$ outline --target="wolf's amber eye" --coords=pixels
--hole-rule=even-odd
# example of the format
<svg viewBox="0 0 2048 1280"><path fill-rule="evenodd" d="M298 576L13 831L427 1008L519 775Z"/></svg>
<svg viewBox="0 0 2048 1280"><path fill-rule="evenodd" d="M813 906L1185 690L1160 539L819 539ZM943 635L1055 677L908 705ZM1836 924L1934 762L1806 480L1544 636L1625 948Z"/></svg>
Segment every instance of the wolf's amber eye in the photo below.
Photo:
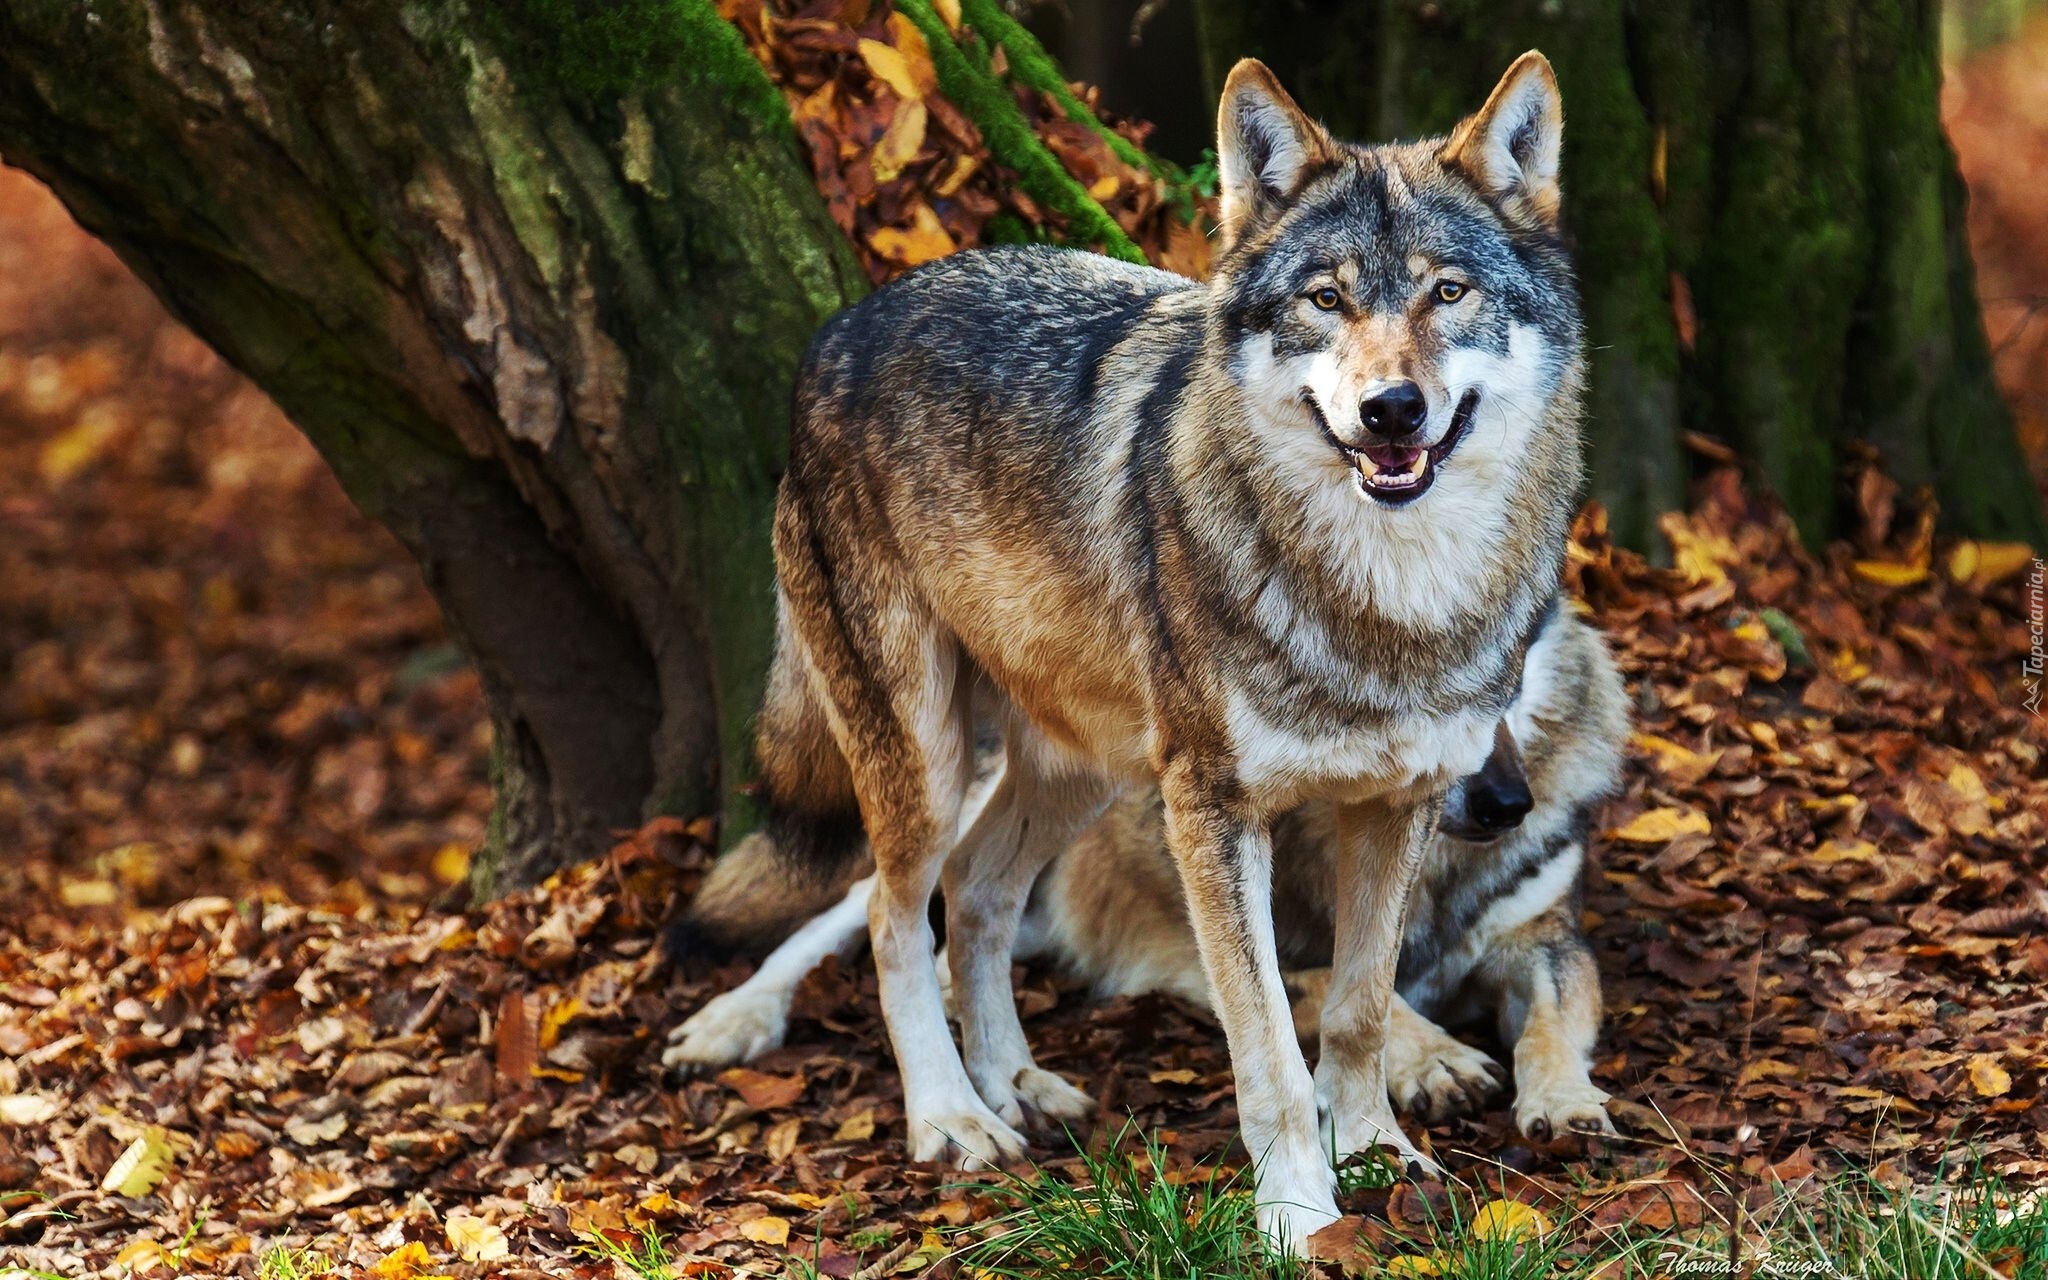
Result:
<svg viewBox="0 0 2048 1280"><path fill-rule="evenodd" d="M1325 286L1312 292L1309 296L1314 306L1323 311L1336 311L1341 303L1341 295L1337 289Z"/></svg>
<svg viewBox="0 0 2048 1280"><path fill-rule="evenodd" d="M1469 287L1459 282L1446 280L1441 282L1436 286L1435 295L1439 301L1448 304L1457 302L1464 297Z"/></svg>

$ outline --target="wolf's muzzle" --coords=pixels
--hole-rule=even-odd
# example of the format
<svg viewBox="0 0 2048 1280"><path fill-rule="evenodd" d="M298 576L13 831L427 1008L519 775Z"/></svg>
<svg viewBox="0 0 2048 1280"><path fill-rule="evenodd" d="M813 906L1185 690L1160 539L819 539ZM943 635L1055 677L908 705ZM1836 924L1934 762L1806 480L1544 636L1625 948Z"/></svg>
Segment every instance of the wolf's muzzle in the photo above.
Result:
<svg viewBox="0 0 2048 1280"><path fill-rule="evenodd" d="M1533 808L1533 797L1522 764L1518 747L1504 723L1497 728L1494 749L1480 769L1457 782L1448 795L1439 820L1439 830L1445 835L1477 844L1491 841L1518 827Z"/></svg>
<svg viewBox="0 0 2048 1280"><path fill-rule="evenodd" d="M1353 468L1360 492L1387 506L1404 506L1420 497L1433 485L1438 466L1451 454L1469 427L1481 396L1475 388L1461 396L1447 431L1435 444L1426 446L1411 440L1426 413L1426 403L1414 383L1401 383L1365 401L1360 408L1364 423L1380 437L1362 445L1347 444L1334 433L1311 396L1306 399L1323 434ZM1398 440L1381 435L1378 423L1394 425L1406 422Z"/></svg>

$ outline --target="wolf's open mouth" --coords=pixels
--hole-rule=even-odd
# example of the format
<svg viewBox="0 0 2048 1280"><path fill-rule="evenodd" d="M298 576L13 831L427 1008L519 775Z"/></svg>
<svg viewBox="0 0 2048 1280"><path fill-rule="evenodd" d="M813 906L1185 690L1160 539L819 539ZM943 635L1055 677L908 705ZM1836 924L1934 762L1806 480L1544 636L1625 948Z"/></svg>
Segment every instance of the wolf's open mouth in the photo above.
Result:
<svg viewBox="0 0 2048 1280"><path fill-rule="evenodd" d="M1360 491L1385 505L1402 506L1417 499L1433 485L1438 466L1449 456L1468 428L1480 398L1477 388L1462 395L1446 433L1432 446L1376 444L1354 449L1331 438L1355 470Z"/></svg>

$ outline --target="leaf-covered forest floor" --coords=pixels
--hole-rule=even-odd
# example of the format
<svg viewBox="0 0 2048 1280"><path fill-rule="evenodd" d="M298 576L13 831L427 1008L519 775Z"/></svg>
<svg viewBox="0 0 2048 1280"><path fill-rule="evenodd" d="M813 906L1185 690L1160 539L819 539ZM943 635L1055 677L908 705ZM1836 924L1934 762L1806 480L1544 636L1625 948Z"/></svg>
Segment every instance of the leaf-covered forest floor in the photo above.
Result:
<svg viewBox="0 0 2048 1280"><path fill-rule="evenodd" d="M379 1276L615 1274L601 1244L656 1233L682 1273L916 1274L1000 1207L957 1175L904 1162L900 1101L866 962L824 969L804 987L788 1046L742 1072L674 1085L657 1068L664 1033L747 966L669 971L650 944L707 861L696 831L672 822L627 835L609 859L484 910L461 910L458 886L489 806L481 701L403 553L353 511L310 449L21 176L0 176L0 776L0 1262L58 1275L245 1274L321 1260ZM1809 557L1725 469L1703 478L1694 511L1666 519L1672 569L1608 547L1595 515L1581 522L1572 582L1622 656L1640 715L1626 795L1607 812L1587 914L1610 1006L1595 1070L1633 1134L1600 1147L1522 1141L1498 1098L1485 1115L1428 1129L1425 1141L1465 1181L1544 1205L1588 1249L1629 1221L1715 1232L1739 1202L1850 1164L1889 1184L1926 1184L1970 1160L2024 1185L2048 1183L2048 730L2021 705L2028 560L2009 549L1931 540L1928 511L1866 471L1856 538ZM1228 1063L1212 1020L1166 998L1092 1004L1050 972L1020 970L1020 998L1041 1057L1101 1100L1101 1140L1155 1132L1168 1176L1238 1165ZM961 163L937 140L877 187L871 157L908 95L882 102L877 83L924 73L823 28L777 65L795 99L839 85L801 129L816 159L829 143L850 196L837 210L880 273L923 250L905 235L966 215L936 195ZM1034 101L1041 132L1158 258L1200 250L1168 242L1158 191ZM1385 1222L1414 1222L1433 1191L1354 1194L1370 1258ZM2040 282L2039 265L1992 229L1986 277ZM953 238L972 239L1017 198L971 172L954 187L996 202ZM1045 1134L1038 1151L1056 1173L1079 1167L1066 1140ZM2039 224L2013 217L2017 242L2042 249ZM902 28L863 33L894 49Z"/></svg>

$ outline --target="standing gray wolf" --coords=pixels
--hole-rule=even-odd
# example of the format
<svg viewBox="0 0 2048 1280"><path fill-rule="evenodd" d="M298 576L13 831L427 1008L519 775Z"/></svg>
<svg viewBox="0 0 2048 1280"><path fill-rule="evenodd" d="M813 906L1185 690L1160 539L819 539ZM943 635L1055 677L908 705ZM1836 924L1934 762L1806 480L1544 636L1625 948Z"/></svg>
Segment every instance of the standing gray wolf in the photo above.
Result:
<svg viewBox="0 0 2048 1280"><path fill-rule="evenodd" d="M1588 1064L1601 1010L1597 971L1578 924L1586 838L1596 805L1616 788L1628 722L1624 688L1612 658L1594 629L1561 609L1544 625L1528 654L1523 683L1485 768L1453 786L1410 899L1387 1049L1388 1084L1395 1106L1434 1121L1484 1097L1500 1074L1491 1057L1452 1038L1439 1023L1490 1020L1513 1055L1516 1124L1538 1140L1567 1130L1613 1132ZM1106 997L1162 991L1207 1004L1208 990L1163 836L1157 792L1147 787L1127 794L1047 870L1034 888L1016 944L1017 958L1047 957ZM797 984L826 955L850 955L866 937L872 877L858 882L773 951L747 983L716 998L677 1028L663 1061L674 1068L713 1068L745 1061L781 1043ZM1332 946L1335 837L1330 806L1312 803L1275 821L1274 924L1301 1040L1313 1037L1328 969ZM691 915L694 928L730 943L757 944L780 937L756 905L788 894L773 850L757 840L722 859Z"/></svg>
<svg viewBox="0 0 2048 1280"><path fill-rule="evenodd" d="M1302 113L1260 63L1240 62L1226 83L1219 114L1220 248L1207 285L1077 252L1031 247L958 254L910 273L825 324L799 369L790 457L775 509L778 643L756 738L769 833L787 855L829 868L856 856L864 828L877 872L868 918L885 1019L902 1075L911 1158L1014 1159L1024 1141L1003 1115L1080 1116L1087 1096L1033 1063L1008 986L1012 941L1032 883L1130 780L1157 779L1165 829L1233 1067L1262 1230L1294 1243L1337 1216L1330 1156L1382 1143L1424 1162L1394 1121L1381 1065L1404 907L1446 788L1484 762L1557 576L1580 477L1581 329L1570 268L1556 229L1561 108L1549 63L1531 52L1449 138L1369 148L1338 141ZM1312 799L1335 806L1335 942L1314 1077L1293 1037L1270 911L1273 816ZM967 830L957 825L972 764L972 691L981 683L999 703L1004 761ZM965 1061L947 1025L926 909L942 874Z"/></svg>

